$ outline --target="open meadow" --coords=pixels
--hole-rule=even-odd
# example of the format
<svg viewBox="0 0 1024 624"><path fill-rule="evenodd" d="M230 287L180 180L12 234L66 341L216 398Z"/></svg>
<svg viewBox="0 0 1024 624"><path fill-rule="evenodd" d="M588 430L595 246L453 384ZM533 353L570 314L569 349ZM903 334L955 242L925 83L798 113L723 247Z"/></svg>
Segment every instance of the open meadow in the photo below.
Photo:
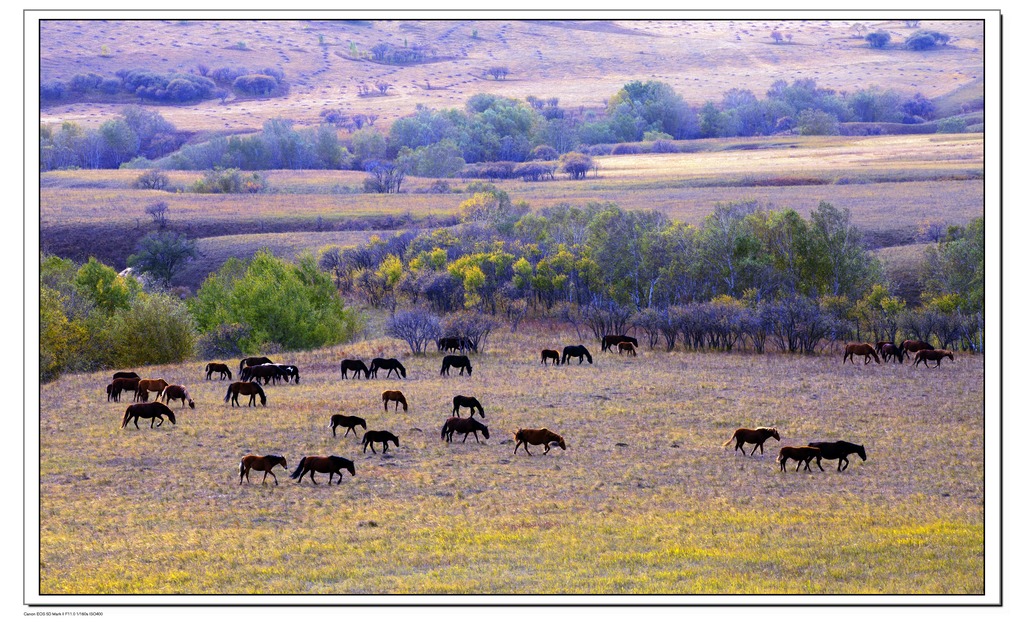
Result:
<svg viewBox="0 0 1024 624"><path fill-rule="evenodd" d="M839 353L805 356L651 351L641 346L637 359L603 352L589 339L594 364L542 366L539 349L578 343L576 335L531 325L492 336L484 354L472 354L473 376L439 377L440 353L413 357L396 341L374 340L311 352L270 354L275 361L299 366L301 384L268 385L266 407L231 407L223 401L228 381L205 381L203 361L138 369L139 374L186 385L197 402L194 410L173 405L178 423L119 429L126 404L105 401L111 371L69 376L40 388L40 594L654 594L974 594L984 592L983 356L963 355L930 370L908 364L842 364ZM865 445L867 462L853 456L846 472L825 460L824 471L781 472L775 458L781 446L838 438ZM484 404L490 439L444 442L439 435L455 394L474 395ZM339 455L354 460L356 473L331 486L286 478L305 455ZM387 454L363 452L358 438L331 435L330 415L361 415L371 430L389 430L401 439ZM398 355L409 371L408 379L341 380L340 359ZM723 444L737 427L777 426L782 441L767 440L764 455L744 456ZM515 430L544 427L564 436L568 449L513 454ZM276 468L278 486L257 472L239 486L238 459L249 453L285 455L289 469ZM383 411L379 395L388 388L401 390L409 400L409 412Z"/></svg>

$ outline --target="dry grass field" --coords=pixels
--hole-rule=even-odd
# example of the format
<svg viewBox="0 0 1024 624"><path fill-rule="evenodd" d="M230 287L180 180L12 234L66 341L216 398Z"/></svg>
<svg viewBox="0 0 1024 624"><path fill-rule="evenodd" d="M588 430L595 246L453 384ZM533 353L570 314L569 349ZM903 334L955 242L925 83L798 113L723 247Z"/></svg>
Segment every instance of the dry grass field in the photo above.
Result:
<svg viewBox="0 0 1024 624"><path fill-rule="evenodd" d="M227 382L204 380L203 361L138 370L188 387L197 401L195 410L175 408L177 424L119 428L126 403L107 403L103 391L111 371L73 376L40 388L41 594L476 594L481 593L856 594L970 594L983 592L983 357L965 355L936 368L841 363L839 355L804 356L641 351L637 359L602 353L590 340L595 364L544 367L538 350L578 342L577 336L531 327L492 337L486 353L473 356L473 376L439 377L440 354L412 357L397 343L377 340L306 353L272 354L274 360L299 365L302 384L267 386L267 407L230 407L222 401ZM292 470L303 455L340 455L355 461L356 473L337 485L296 483L277 467L278 484L238 483L238 460L245 454L283 454ZM825 472L779 472L777 449L820 439L846 439L866 446L867 462L852 455L848 471L837 473L833 460L824 462ZM455 394L476 395L485 407L488 440L444 443L439 434ZM332 437L328 419L334 412L365 417L369 427L398 434L401 446L385 454L363 453L357 437ZM344 357L370 358L380 354L399 355L409 370L408 379L341 380L337 366ZM763 456L746 457L722 445L737 427L777 426L782 441L768 440ZM546 427L565 436L569 449L513 454L513 433L521 427ZM380 392L400 388L411 402L409 412L382 411Z"/></svg>

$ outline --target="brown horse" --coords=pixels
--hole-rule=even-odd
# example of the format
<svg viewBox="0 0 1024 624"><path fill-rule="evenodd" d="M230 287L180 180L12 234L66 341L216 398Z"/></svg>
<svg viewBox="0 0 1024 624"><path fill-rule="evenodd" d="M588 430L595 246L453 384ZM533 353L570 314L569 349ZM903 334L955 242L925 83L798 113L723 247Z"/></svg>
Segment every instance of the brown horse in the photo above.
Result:
<svg viewBox="0 0 1024 624"><path fill-rule="evenodd" d="M345 469L349 471L351 475L355 475L354 463L350 460L337 456L310 456L301 458L296 470L289 476L295 480L297 477L299 484L305 474L310 474L311 481L316 485L315 476L315 472L325 473L329 473L329 485L332 481L334 473L339 476L339 485L342 483L342 477L341 470Z"/></svg>
<svg viewBox="0 0 1024 624"><path fill-rule="evenodd" d="M822 449L812 446L790 447L786 446L781 448L776 461L780 463L780 470L786 472L786 461L789 459L797 460L797 471L799 471L801 462L805 464L805 470L810 472L810 461L817 458L819 469L823 470L820 465L820 460L822 456Z"/></svg>
<svg viewBox="0 0 1024 624"><path fill-rule="evenodd" d="M846 345L843 361L845 363L848 357L852 364L854 361L854 356L864 356L864 365L869 364L870 358L874 358L876 363L881 363L879 358L874 348L869 343L854 343Z"/></svg>
<svg viewBox="0 0 1024 624"><path fill-rule="evenodd" d="M121 428L125 428L129 421L134 418L134 424L138 430L138 418L147 418L151 419L151 428L153 428L155 422L159 428L163 423L165 415L173 425L176 423L173 411L168 407L162 403L156 402L148 402L129 405L124 415ZM156 419L159 419L159 423L156 423Z"/></svg>
<svg viewBox="0 0 1024 624"><path fill-rule="evenodd" d="M602 339L602 352L607 351L623 342L629 342L635 346L638 346L638 340L634 337L623 335L605 335Z"/></svg>
<svg viewBox="0 0 1024 624"><path fill-rule="evenodd" d="M239 484L241 484L243 475L248 483L250 469L260 470L264 471L264 477L262 483L265 483L268 474L274 477L275 486L279 483L276 476L272 471L275 466L279 464L287 470L287 465L286 460L283 456L273 455L264 456L246 455L241 460L239 466L239 471L240 477Z"/></svg>
<svg viewBox="0 0 1024 624"><path fill-rule="evenodd" d="M918 340L908 340L903 341L899 346L905 353L915 353L921 350L934 350L934 347L926 341Z"/></svg>
<svg viewBox="0 0 1024 624"><path fill-rule="evenodd" d="M181 400L182 408L187 403L190 408L194 410L195 404L187 389L184 386L171 384L165 387L162 392L157 395L156 400L163 399L166 404L169 400Z"/></svg>
<svg viewBox="0 0 1024 624"><path fill-rule="evenodd" d="M725 447L735 440L736 444L734 450L739 449L745 456L744 444L749 443L753 444L751 455L760 447L763 456L763 444L767 439L772 438L780 441L780 436L776 428L759 427L755 429L743 428L737 429L731 438L721 446Z"/></svg>
<svg viewBox="0 0 1024 624"><path fill-rule="evenodd" d="M898 346L893 343L883 343L877 350L883 361L887 362L891 360L896 361L902 364L903 363L904 355L903 350Z"/></svg>
<svg viewBox="0 0 1024 624"><path fill-rule="evenodd" d="M528 445L543 445L545 449L544 455L548 454L551 445L562 448L564 451L567 447L563 437L545 428L540 429L519 429L514 436L516 443L514 454L516 454L518 449L521 444L528 455L533 455L529 452Z"/></svg>
<svg viewBox="0 0 1024 624"><path fill-rule="evenodd" d="M211 381L212 373L220 373L220 379L223 380L226 376L228 380L232 380L232 372L226 363L215 362L211 362L206 365L206 379Z"/></svg>
<svg viewBox="0 0 1024 624"><path fill-rule="evenodd" d="M364 430L367 428L365 419L354 416L348 416L340 414L334 414L331 418L332 437L336 437L336 429L339 427L346 427L345 438L350 431L355 435L355 426L362 426Z"/></svg>
<svg viewBox="0 0 1024 624"><path fill-rule="evenodd" d="M112 399L116 402L119 402L121 395L124 390L130 390L134 393L137 389L139 380L138 378L125 378L124 377L114 379L112 383L108 385L107 389L108 401Z"/></svg>
<svg viewBox="0 0 1024 624"><path fill-rule="evenodd" d="M914 363L915 367L923 361L928 369L928 361L936 361L936 368L940 366L942 359L948 357L952 363L954 360L954 356L951 351L942 349L935 349L931 350L927 349L923 349L916 352Z"/></svg>
<svg viewBox="0 0 1024 624"><path fill-rule="evenodd" d="M403 407L403 411L408 411L408 405L406 399L402 393L402 392L395 390L390 390L382 392L382 399L385 411L388 411L388 403L393 400L396 404L396 412L400 403Z"/></svg>
<svg viewBox="0 0 1024 624"><path fill-rule="evenodd" d="M625 353L636 357L637 355L635 347L632 343L625 341L618 343L618 352L621 354Z"/></svg>
<svg viewBox="0 0 1024 624"><path fill-rule="evenodd" d="M257 394L260 397L261 405L266 406L267 402L265 393L261 385L256 382L244 382L240 381L229 385L224 399L224 403L230 400L232 405L240 406L238 399L239 394L249 395L249 400L248 405L255 406Z"/></svg>
<svg viewBox="0 0 1024 624"><path fill-rule="evenodd" d="M399 440L397 436L387 431L367 431L364 435L362 442L363 446L363 450L364 454L368 446L373 453L376 454L374 446L374 442L379 442L383 443L383 448L382 453L387 453L389 442L393 442L396 447L399 447Z"/></svg>
<svg viewBox="0 0 1024 624"><path fill-rule="evenodd" d="M546 366L549 359L553 361L555 365L560 365L560 354L557 350L547 349L543 349L541 352L542 363Z"/></svg>
<svg viewBox="0 0 1024 624"><path fill-rule="evenodd" d="M158 394L169 385L166 381L161 378L156 379L142 379L138 381L138 385L136 389L136 400L143 396L145 392L155 392Z"/></svg>
<svg viewBox="0 0 1024 624"><path fill-rule="evenodd" d="M463 443L472 432L478 444L480 441L476 431L482 432L485 439L489 439L489 432L487 426L474 419L473 417L465 418L452 417L447 420L442 428L441 437L448 442L452 442L453 433L464 433Z"/></svg>

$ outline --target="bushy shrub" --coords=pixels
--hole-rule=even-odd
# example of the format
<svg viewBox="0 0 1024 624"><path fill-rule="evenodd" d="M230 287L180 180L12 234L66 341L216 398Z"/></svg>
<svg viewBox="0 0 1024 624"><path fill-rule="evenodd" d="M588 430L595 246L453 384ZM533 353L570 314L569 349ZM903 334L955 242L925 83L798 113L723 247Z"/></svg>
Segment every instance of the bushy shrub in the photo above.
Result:
<svg viewBox="0 0 1024 624"><path fill-rule="evenodd" d="M113 343L114 361L127 367L178 362L194 357L197 337L193 321L183 301L164 292L138 296L128 310L118 310L109 321L110 335Z"/></svg>
<svg viewBox="0 0 1024 624"><path fill-rule="evenodd" d="M251 74L240 76L232 82L232 88L237 91L246 95L255 96L266 96L272 94L274 90L278 87L278 82L276 78L263 74Z"/></svg>
<svg viewBox="0 0 1024 624"><path fill-rule="evenodd" d="M168 176L164 173L155 169L150 169L139 176L133 183L133 187L138 189L159 190L166 190L170 184Z"/></svg>
<svg viewBox="0 0 1024 624"><path fill-rule="evenodd" d="M653 153L675 153L679 151L677 146L673 141L669 140L659 139L652 143L650 151Z"/></svg>
<svg viewBox="0 0 1024 624"><path fill-rule="evenodd" d="M967 131L967 121L962 117L951 117L937 121L936 130L939 133L962 133Z"/></svg>

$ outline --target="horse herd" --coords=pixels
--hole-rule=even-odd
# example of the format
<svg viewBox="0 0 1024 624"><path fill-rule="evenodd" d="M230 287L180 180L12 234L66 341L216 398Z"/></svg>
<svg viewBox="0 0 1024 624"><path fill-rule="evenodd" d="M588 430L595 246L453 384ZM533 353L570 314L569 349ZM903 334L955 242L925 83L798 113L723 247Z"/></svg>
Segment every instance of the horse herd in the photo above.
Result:
<svg viewBox="0 0 1024 624"><path fill-rule="evenodd" d="M924 341L907 339L903 341L898 345L892 342L879 341L873 346L868 343L855 343L846 345L843 360L844 364L848 359L852 364L856 356L863 356L865 366L873 358L876 363L889 362L895 362L904 363L905 357L909 363L910 354L914 354L914 366L924 362L927 369L931 360L936 363L936 368L940 366L942 359L949 357L950 362L954 361L954 355L950 350L936 349L930 344Z"/></svg>
<svg viewBox="0 0 1024 624"><path fill-rule="evenodd" d="M805 464L805 470L810 471L810 461L814 459L822 472L821 459L838 460L837 471L842 472L850 465L847 457L851 454L856 454L866 462L866 452L863 446L841 440L835 442L811 442L801 446L784 446L780 450L775 462L780 463L780 471L786 472L786 462L791 459L796 460L796 468L799 472L801 462ZM782 441L777 428L759 427L755 429L740 428L721 446L726 447L735 441L734 451L739 449L746 456L745 444L752 444L751 457L758 448L764 454L763 443L771 438Z"/></svg>

